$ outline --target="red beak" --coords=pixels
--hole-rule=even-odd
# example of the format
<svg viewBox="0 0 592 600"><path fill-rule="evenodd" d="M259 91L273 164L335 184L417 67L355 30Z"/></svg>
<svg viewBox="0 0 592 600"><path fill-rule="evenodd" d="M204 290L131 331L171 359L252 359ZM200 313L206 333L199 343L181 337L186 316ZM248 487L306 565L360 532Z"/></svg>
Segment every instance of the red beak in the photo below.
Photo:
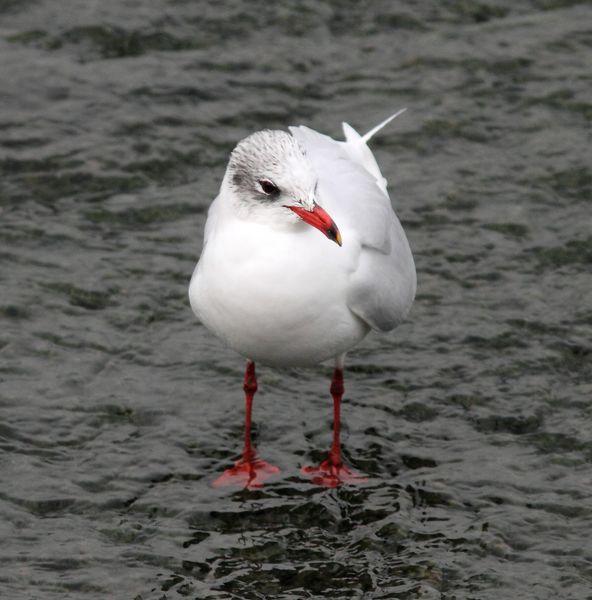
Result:
<svg viewBox="0 0 592 600"><path fill-rule="evenodd" d="M321 231L326 237L335 242L340 246L342 246L342 240L341 235L333 219L319 206L315 204L313 210L311 211L299 206L286 206L299 216L304 221Z"/></svg>

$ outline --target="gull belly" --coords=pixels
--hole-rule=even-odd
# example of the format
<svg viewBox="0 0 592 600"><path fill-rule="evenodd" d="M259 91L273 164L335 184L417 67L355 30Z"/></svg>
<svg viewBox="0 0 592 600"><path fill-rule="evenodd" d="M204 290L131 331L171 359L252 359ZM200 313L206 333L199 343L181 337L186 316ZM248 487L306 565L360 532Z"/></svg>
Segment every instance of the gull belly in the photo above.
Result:
<svg viewBox="0 0 592 600"><path fill-rule="evenodd" d="M353 313L346 304L346 292L349 278L358 259L358 245L348 242L348 230L343 231L345 245L341 248L304 224L296 230L271 230L263 224L225 217L208 242L192 278L189 294L193 310L205 325L231 348L247 358L274 366L311 366L342 354L359 342L370 331L368 325Z"/></svg>

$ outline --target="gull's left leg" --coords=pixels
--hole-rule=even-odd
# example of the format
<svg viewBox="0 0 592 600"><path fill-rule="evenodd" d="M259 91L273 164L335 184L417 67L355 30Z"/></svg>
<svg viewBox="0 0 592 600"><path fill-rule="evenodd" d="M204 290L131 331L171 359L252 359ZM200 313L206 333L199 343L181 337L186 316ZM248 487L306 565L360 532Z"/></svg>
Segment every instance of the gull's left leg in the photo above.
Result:
<svg viewBox="0 0 592 600"><path fill-rule="evenodd" d="M264 481L273 475L279 473L279 468L257 457L256 450L252 445L251 434L252 408L254 396L258 388L255 370L255 365L253 361L247 360L243 386L245 394L245 416L244 447L241 459L236 462L234 466L227 469L213 482L213 487L232 486L238 486L246 488L261 487Z"/></svg>
<svg viewBox="0 0 592 600"><path fill-rule="evenodd" d="M343 483L354 483L366 481L364 477L343 464L341 454L340 434L341 422L341 403L344 392L343 373L344 355L336 359L330 390L333 401L333 441L327 458L317 467L304 466L301 470L302 474L309 476L314 483L329 487L335 487Z"/></svg>

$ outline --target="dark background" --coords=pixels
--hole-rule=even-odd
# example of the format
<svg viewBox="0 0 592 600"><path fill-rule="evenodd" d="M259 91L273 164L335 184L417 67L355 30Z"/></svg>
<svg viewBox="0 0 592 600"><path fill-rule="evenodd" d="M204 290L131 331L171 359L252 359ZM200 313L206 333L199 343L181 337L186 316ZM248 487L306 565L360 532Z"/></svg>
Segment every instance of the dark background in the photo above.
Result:
<svg viewBox="0 0 592 600"><path fill-rule="evenodd" d="M591 148L592 10L588 2L546 0L487 2L367 2L361 1L257 2L0 0L0 596L13 599L301 598L574 599L592 599L592 341L592 189ZM372 143L416 257L419 291L409 321L387 336L371 336L350 355L346 382L344 445L349 462L371 476L365 487L323 490L299 479L298 466L322 458L330 439L329 367L283 372L262 368L254 415L262 455L283 468L283 478L257 492L214 491L208 484L240 451L243 362L196 322L187 303L187 285L200 250L206 209L217 192L229 152L239 139L260 128L305 124L339 138L342 119L363 132L404 105L409 110Z"/></svg>

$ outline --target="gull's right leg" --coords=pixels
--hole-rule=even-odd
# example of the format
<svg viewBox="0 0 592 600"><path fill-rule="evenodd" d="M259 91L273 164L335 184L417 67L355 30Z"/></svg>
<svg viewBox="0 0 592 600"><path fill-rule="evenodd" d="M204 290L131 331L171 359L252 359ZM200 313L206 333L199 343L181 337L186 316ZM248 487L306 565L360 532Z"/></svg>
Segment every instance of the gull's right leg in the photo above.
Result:
<svg viewBox="0 0 592 600"><path fill-rule="evenodd" d="M246 488L261 487L264 481L273 475L279 473L280 469L257 457L256 452L252 445L251 434L252 412L253 399L258 388L255 370L255 365L253 361L247 359L243 388L245 395L245 421L244 444L242 456L233 466L225 470L213 483L213 487L234 486Z"/></svg>

